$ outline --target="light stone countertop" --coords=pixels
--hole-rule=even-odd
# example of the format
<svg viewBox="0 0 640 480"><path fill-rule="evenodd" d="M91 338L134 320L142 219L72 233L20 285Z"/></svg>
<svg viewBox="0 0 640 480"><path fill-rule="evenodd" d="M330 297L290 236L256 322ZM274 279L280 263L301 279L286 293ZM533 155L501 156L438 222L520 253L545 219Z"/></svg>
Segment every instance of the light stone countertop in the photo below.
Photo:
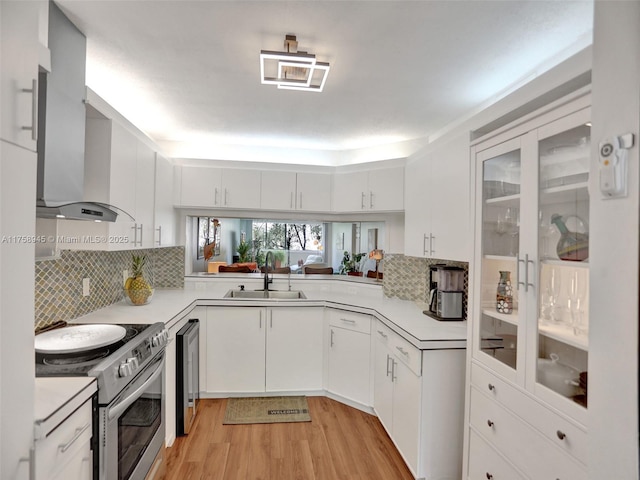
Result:
<svg viewBox="0 0 640 480"><path fill-rule="evenodd" d="M34 408L35 420L35 440L42 439L97 392L97 380L92 377L36 377L35 382L35 404Z"/></svg>
<svg viewBox="0 0 640 480"><path fill-rule="evenodd" d="M220 275L216 281L186 281L184 289L156 289L151 303L141 306L133 306L122 301L73 320L73 323L147 323L164 322L169 327L196 306L270 306L274 307L299 306L322 306L338 308L375 315L390 328L420 349L466 348L467 321L438 321L422 313L428 305L383 296L381 286L374 284L359 284L336 281L330 276L314 275L313 280L291 277L291 285L293 290L302 290L307 298L299 300L247 299L223 298L228 290L243 284L247 290L263 288L262 279L260 275L253 276L229 276L220 281ZM276 276L270 288L280 290L288 290L288 279L286 275Z"/></svg>

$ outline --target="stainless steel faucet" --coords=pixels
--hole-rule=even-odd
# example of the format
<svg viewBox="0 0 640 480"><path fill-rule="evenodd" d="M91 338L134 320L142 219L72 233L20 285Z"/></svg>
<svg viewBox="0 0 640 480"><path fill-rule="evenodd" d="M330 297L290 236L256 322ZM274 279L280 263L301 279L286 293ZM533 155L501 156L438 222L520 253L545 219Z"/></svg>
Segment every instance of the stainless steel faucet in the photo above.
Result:
<svg viewBox="0 0 640 480"><path fill-rule="evenodd" d="M265 291L265 295L267 294L268 288L269 283L272 283L273 280L269 278L268 272L269 270L269 259L271 258L272 264L274 260L273 257L273 253L272 251L268 251L265 258L264 286L263 289Z"/></svg>

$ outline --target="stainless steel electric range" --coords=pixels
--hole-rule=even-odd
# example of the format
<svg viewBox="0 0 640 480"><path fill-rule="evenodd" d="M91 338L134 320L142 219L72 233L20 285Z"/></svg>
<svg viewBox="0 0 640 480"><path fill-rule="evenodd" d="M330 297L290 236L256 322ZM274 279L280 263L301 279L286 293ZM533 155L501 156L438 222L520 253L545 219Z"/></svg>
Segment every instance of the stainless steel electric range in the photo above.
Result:
<svg viewBox="0 0 640 480"><path fill-rule="evenodd" d="M98 388L97 403L94 425L94 480L143 480L148 473L164 441L165 404L164 393L164 373L165 349L169 335L162 322L152 324L94 325L69 325L36 335L36 376L91 376L97 378Z"/></svg>

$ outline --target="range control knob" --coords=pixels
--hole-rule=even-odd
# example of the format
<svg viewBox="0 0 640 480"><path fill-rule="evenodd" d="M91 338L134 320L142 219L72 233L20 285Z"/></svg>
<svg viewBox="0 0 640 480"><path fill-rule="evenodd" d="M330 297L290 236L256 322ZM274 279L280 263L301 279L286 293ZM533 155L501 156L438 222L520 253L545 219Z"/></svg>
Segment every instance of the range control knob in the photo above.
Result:
<svg viewBox="0 0 640 480"><path fill-rule="evenodd" d="M118 373L120 377L127 377L133 375L137 371L139 367L139 363L137 357L130 357L125 361L120 364L118 369Z"/></svg>
<svg viewBox="0 0 640 480"><path fill-rule="evenodd" d="M122 362L119 366L118 373L120 377L127 377L132 375L133 371L132 364L129 363L125 361L126 362Z"/></svg>

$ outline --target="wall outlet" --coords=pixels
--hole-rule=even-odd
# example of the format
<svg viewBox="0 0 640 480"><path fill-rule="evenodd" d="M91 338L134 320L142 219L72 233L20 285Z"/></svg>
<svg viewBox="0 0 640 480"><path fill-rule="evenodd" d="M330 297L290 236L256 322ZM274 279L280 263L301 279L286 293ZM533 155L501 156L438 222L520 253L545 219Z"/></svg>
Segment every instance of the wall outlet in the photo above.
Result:
<svg viewBox="0 0 640 480"><path fill-rule="evenodd" d="M129 277L129 273L127 269L126 269L124 270L123 271L122 277L123 279L123 285L124 285Z"/></svg>
<svg viewBox="0 0 640 480"><path fill-rule="evenodd" d="M90 295L90 279L88 278L83 278L82 283L82 295L85 297Z"/></svg>

